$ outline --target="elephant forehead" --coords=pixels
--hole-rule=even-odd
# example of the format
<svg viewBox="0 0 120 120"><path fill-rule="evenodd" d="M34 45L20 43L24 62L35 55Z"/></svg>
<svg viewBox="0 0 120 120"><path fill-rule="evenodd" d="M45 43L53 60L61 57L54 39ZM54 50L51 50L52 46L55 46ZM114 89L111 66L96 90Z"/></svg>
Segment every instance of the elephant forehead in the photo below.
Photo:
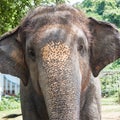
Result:
<svg viewBox="0 0 120 120"><path fill-rule="evenodd" d="M49 62L54 60L57 61L65 62L69 57L70 55L70 48L68 46L63 43L59 42L55 42L51 41L51 42L47 44L43 47L41 51L42 51L42 58L44 61L48 61Z"/></svg>
<svg viewBox="0 0 120 120"><path fill-rule="evenodd" d="M36 34L34 35L38 37L38 39L43 37L44 39L45 36L49 36L50 37L54 35L56 35L62 38L62 36L67 36L71 35L72 36L76 35L76 36L80 37L85 35L80 25L76 23L71 23L68 25L56 24L46 25L43 27L37 30Z"/></svg>

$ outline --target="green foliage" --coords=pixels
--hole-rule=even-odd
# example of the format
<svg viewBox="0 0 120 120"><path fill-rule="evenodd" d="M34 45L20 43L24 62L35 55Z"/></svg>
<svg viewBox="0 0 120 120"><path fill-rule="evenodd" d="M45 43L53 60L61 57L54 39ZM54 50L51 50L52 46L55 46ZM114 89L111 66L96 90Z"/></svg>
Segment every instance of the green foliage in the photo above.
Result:
<svg viewBox="0 0 120 120"><path fill-rule="evenodd" d="M105 69L106 70L120 70L120 58L118 59L113 63L109 64Z"/></svg>
<svg viewBox="0 0 120 120"><path fill-rule="evenodd" d="M118 7L120 7L120 0L116 0L117 6Z"/></svg>
<svg viewBox="0 0 120 120"><path fill-rule="evenodd" d="M12 109L16 109L20 108L20 101L19 97L6 97L8 98L4 97L3 97L1 102L0 103L0 111Z"/></svg>
<svg viewBox="0 0 120 120"><path fill-rule="evenodd" d="M120 27L120 11L119 13L120 9L120 0L115 0L117 1L113 0L84 0L82 3L81 7L83 8L81 9L84 9L88 15L91 14L92 14L92 17L99 18L101 19L99 20L103 20L116 24L116 26ZM98 17L99 16L101 17Z"/></svg>
<svg viewBox="0 0 120 120"><path fill-rule="evenodd" d="M102 89L102 96L104 97L108 97L115 96L113 97L117 100L116 101L120 103L120 78L119 80L120 76L120 71L114 71L116 70L112 71L114 70L108 71L104 70L101 74L100 76L102 87L101 85Z"/></svg>
<svg viewBox="0 0 120 120"><path fill-rule="evenodd" d="M32 7L31 6L28 1L24 0L1 0L0 3L0 21L1 19L0 24L0 34L1 34L11 29L12 28L14 28L17 24L18 26L18 24L25 13L28 9L28 7Z"/></svg>
<svg viewBox="0 0 120 120"><path fill-rule="evenodd" d="M103 15L105 8L105 1L103 1L97 5L96 11L99 15Z"/></svg>
<svg viewBox="0 0 120 120"><path fill-rule="evenodd" d="M113 9L111 10L106 10L103 15L103 19L110 22L116 24L119 28L120 26L120 9Z"/></svg>
<svg viewBox="0 0 120 120"><path fill-rule="evenodd" d="M55 4L65 3L65 0L29 0L30 1L26 0L0 0L0 33L1 35L6 32L12 29L13 28L15 28L20 22L23 17L26 13L30 9L36 6L40 5ZM66 0L67 1L69 0Z"/></svg>

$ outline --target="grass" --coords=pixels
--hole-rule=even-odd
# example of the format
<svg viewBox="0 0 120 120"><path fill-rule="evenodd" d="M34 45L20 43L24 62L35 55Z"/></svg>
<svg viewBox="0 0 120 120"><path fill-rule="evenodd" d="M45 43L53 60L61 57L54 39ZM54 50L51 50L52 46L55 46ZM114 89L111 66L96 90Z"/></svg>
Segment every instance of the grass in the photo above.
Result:
<svg viewBox="0 0 120 120"><path fill-rule="evenodd" d="M102 104L103 105L115 105L119 103L116 102L118 98L116 97L110 97L108 98L102 98L102 102L101 100Z"/></svg>
<svg viewBox="0 0 120 120"><path fill-rule="evenodd" d="M120 105L116 104L117 105L113 104L115 105L102 105L102 120L120 120Z"/></svg>
<svg viewBox="0 0 120 120"><path fill-rule="evenodd" d="M0 101L0 111L2 111L12 109L16 109L20 108L20 99L17 99L17 97L10 96L12 97L2 97L2 101Z"/></svg>
<svg viewBox="0 0 120 120"><path fill-rule="evenodd" d="M110 98L103 98L102 101L102 120L120 120L120 105L115 102L116 99L112 97ZM21 110L19 109L13 109L15 110L10 110L0 111L0 120L4 120L1 118L3 117L10 114L20 114L21 112ZM11 120L22 120L22 116L20 117L18 117L14 119L8 119Z"/></svg>
<svg viewBox="0 0 120 120"><path fill-rule="evenodd" d="M102 98L102 120L120 120L120 103L119 105L116 101L116 98L111 97L109 98Z"/></svg>
<svg viewBox="0 0 120 120"><path fill-rule="evenodd" d="M120 112L120 105L103 105L102 108L103 108L102 111L105 112Z"/></svg>
<svg viewBox="0 0 120 120"><path fill-rule="evenodd" d="M111 97L109 98L102 98L102 102L103 112L118 112L119 111L120 113L120 103L119 105L116 101L116 98Z"/></svg>

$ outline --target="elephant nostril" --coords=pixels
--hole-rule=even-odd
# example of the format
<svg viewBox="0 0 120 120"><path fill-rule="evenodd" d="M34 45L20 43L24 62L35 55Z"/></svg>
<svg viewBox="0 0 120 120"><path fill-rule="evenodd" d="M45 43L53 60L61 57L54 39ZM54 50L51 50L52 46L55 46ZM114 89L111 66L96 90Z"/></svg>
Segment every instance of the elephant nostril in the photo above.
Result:
<svg viewBox="0 0 120 120"><path fill-rule="evenodd" d="M28 56L33 60L35 60L36 55L35 54L34 50L31 48L29 48L28 51Z"/></svg>

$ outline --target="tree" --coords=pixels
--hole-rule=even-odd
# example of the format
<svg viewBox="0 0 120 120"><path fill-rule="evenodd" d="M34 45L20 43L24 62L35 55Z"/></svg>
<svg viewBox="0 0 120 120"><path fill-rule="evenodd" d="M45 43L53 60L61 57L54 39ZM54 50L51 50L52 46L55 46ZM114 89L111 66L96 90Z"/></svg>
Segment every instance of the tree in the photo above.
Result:
<svg viewBox="0 0 120 120"><path fill-rule="evenodd" d="M120 11L119 13L120 9L120 0L84 0L81 5L82 9L84 9L89 17L90 16L92 15L92 17L98 18L98 19L107 21L113 23L117 26L120 27Z"/></svg>
<svg viewBox="0 0 120 120"><path fill-rule="evenodd" d="M30 7L32 6L28 1L24 0L9 0L11 1L5 0L1 0L0 3L0 21L1 19L0 24L0 34L1 34L11 29L12 28L14 28L17 24L18 26L18 24L23 16Z"/></svg>
<svg viewBox="0 0 120 120"><path fill-rule="evenodd" d="M96 11L99 15L103 15L105 8L105 4L106 6L105 1L103 1L101 2L97 5Z"/></svg>
<svg viewBox="0 0 120 120"><path fill-rule="evenodd" d="M65 3L65 0L29 0L30 1L26 0L0 0L0 34L2 34L10 30L18 25L25 14L30 9L36 6L41 5L52 4L56 4ZM69 0L66 0L67 1Z"/></svg>

